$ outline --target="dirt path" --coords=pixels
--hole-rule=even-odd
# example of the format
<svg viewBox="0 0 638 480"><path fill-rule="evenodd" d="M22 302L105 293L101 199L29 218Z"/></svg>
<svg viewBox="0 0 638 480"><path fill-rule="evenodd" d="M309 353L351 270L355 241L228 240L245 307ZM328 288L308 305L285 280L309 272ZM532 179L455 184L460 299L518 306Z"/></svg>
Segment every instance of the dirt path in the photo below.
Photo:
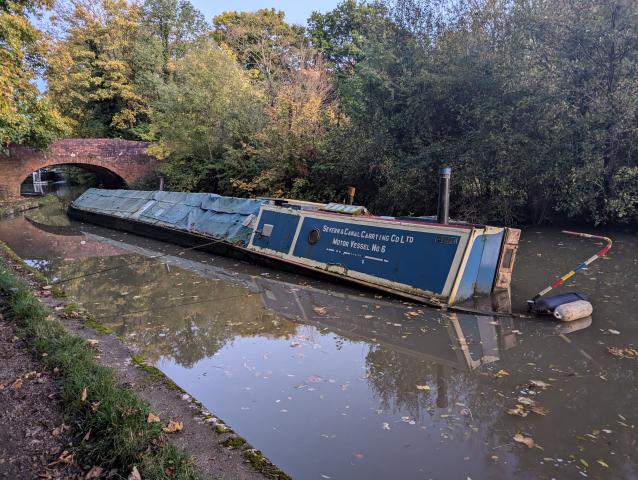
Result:
<svg viewBox="0 0 638 480"><path fill-rule="evenodd" d="M72 479L84 477L80 469L71 462L67 463L59 460L61 456L69 462L72 458L61 454L69 448L69 434L63 423L63 414L58 398L59 389L54 373L47 371L33 359L24 342L17 337L13 326L0 313L0 405L0 478L19 479Z"/></svg>

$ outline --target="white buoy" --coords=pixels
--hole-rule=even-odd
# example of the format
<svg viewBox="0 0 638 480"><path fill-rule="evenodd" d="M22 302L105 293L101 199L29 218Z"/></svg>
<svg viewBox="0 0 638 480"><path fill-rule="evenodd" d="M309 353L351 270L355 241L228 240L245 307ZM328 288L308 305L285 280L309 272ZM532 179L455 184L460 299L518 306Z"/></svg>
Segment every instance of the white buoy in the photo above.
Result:
<svg viewBox="0 0 638 480"><path fill-rule="evenodd" d="M569 322L590 316L593 311L593 306L588 301L582 300L567 303L556 307L553 313L554 317L562 321Z"/></svg>

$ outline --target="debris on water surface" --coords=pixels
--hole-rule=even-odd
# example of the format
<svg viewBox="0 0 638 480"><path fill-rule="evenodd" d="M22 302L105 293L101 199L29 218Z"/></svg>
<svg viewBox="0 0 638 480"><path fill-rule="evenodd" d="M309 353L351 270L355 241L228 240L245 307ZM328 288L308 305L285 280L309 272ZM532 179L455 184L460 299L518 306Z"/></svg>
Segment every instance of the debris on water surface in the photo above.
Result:
<svg viewBox="0 0 638 480"><path fill-rule="evenodd" d="M530 386L531 386L543 389L543 390L551 386L551 384L549 384L541 380L530 380Z"/></svg>
<svg viewBox="0 0 638 480"><path fill-rule="evenodd" d="M525 436L520 433L518 433L513 436L513 440L519 443L525 444L528 448L532 448L536 446L535 442L534 442L533 438Z"/></svg>
<svg viewBox="0 0 638 480"><path fill-rule="evenodd" d="M509 376L509 374L506 370L500 369L494 376L497 378L501 378L507 376Z"/></svg>
<svg viewBox="0 0 638 480"><path fill-rule="evenodd" d="M619 358L638 358L638 352L632 347L607 347L607 351L611 354Z"/></svg>
<svg viewBox="0 0 638 480"><path fill-rule="evenodd" d="M530 407L530 411L534 413L542 416L546 416L549 412L545 407L538 405L534 405Z"/></svg>
<svg viewBox="0 0 638 480"><path fill-rule="evenodd" d="M517 404L514 408L508 409L507 412L509 415L513 415L523 417L527 417L528 413L521 404Z"/></svg>

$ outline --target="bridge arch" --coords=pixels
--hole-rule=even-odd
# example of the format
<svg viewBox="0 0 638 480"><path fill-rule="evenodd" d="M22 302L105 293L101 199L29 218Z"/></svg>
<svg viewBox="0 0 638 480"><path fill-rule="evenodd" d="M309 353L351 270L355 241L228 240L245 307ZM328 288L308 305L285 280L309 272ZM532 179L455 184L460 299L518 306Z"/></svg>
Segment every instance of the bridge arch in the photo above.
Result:
<svg viewBox="0 0 638 480"><path fill-rule="evenodd" d="M72 165L86 168L88 170L108 171L120 178L125 184L130 185L140 178L154 171L157 165L157 161L145 152L150 143L146 142L113 139L67 139L54 142L47 151L38 151L27 147L16 145L11 145L7 154L0 154L0 199L8 199L20 197L20 184L33 172L42 168L63 165Z"/></svg>

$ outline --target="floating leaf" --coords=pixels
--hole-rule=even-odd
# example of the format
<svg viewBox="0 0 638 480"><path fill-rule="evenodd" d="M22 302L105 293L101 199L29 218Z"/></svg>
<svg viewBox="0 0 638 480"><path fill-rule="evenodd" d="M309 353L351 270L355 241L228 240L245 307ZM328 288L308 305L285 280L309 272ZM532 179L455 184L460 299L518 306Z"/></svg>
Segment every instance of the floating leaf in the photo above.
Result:
<svg viewBox="0 0 638 480"><path fill-rule="evenodd" d="M530 385L543 389L545 389L551 386L551 384L549 384L541 380L530 380Z"/></svg>
<svg viewBox="0 0 638 480"><path fill-rule="evenodd" d="M632 347L623 347L625 348L617 347L607 347L607 351L611 354L617 357L622 358L638 358L638 352Z"/></svg>
<svg viewBox="0 0 638 480"><path fill-rule="evenodd" d="M165 426L162 430L167 433L174 433L182 430L183 428L183 423L178 421L171 420L166 427Z"/></svg>
<svg viewBox="0 0 638 480"><path fill-rule="evenodd" d="M513 408L511 409L506 410L509 415L513 415L522 417L526 417L528 414L528 412L524 410L523 406L518 404Z"/></svg>
<svg viewBox="0 0 638 480"><path fill-rule="evenodd" d="M518 433L513 436L514 441L521 443L525 445L529 448L532 448L536 446L535 442L534 442L533 438L524 436L520 433Z"/></svg>
<svg viewBox="0 0 638 480"><path fill-rule="evenodd" d="M550 411L545 408L545 407L538 405L534 405L530 407L530 411L531 411L536 414L544 416Z"/></svg>

